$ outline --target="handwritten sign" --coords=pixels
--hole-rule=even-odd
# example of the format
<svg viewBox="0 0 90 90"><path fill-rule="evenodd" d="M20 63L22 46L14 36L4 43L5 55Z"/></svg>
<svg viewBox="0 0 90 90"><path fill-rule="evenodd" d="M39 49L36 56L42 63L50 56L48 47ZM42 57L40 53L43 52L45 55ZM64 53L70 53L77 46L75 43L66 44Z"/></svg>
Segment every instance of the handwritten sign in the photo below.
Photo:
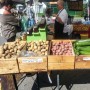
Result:
<svg viewBox="0 0 90 90"><path fill-rule="evenodd" d="M22 63L42 63L43 61L43 59L41 58L35 58L37 59L34 58L32 59L22 59Z"/></svg>
<svg viewBox="0 0 90 90"><path fill-rule="evenodd" d="M83 57L83 60L88 61L90 61L90 57Z"/></svg>

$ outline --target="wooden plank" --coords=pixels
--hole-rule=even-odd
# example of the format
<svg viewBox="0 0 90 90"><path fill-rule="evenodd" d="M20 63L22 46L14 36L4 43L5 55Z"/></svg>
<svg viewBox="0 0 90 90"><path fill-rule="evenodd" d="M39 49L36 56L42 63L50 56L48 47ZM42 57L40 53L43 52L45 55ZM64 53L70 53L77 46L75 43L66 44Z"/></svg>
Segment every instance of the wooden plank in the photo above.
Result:
<svg viewBox="0 0 90 90"><path fill-rule="evenodd" d="M75 60L75 56L73 55L69 55L71 56L65 56L61 57L63 58L61 62L74 62Z"/></svg>
<svg viewBox="0 0 90 90"><path fill-rule="evenodd" d="M74 69L74 63L72 62L70 63L49 63L48 66L48 70L69 70Z"/></svg>
<svg viewBox="0 0 90 90"><path fill-rule="evenodd" d="M75 69L90 69L90 61L77 61L79 62L75 62Z"/></svg>
<svg viewBox="0 0 90 90"><path fill-rule="evenodd" d="M61 41L68 42L66 41L71 42L71 40L69 39L61 39L59 40L58 38L57 40L53 40L50 42L54 43L52 42L59 42Z"/></svg>
<svg viewBox="0 0 90 90"><path fill-rule="evenodd" d="M0 74L4 74L15 73L19 73L19 71L18 66L16 58L11 58L13 59L9 58L11 59L2 59L4 60L0 59Z"/></svg>
<svg viewBox="0 0 90 90"><path fill-rule="evenodd" d="M2 90L2 83L0 81L0 90Z"/></svg>
<svg viewBox="0 0 90 90"><path fill-rule="evenodd" d="M47 57L19 57L18 60L20 72L36 72L47 71Z"/></svg>
<svg viewBox="0 0 90 90"><path fill-rule="evenodd" d="M48 55L48 63L60 63L62 60L62 56L60 55Z"/></svg>
<svg viewBox="0 0 90 90"><path fill-rule="evenodd" d="M76 56L75 65L75 69L90 69L90 55L79 55L81 56Z"/></svg>

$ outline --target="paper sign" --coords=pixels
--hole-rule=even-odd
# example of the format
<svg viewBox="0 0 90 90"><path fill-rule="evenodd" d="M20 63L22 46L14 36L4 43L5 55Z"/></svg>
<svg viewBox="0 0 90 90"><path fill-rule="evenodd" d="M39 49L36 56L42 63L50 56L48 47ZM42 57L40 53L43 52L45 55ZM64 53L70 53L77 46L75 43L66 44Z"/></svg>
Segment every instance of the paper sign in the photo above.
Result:
<svg viewBox="0 0 90 90"><path fill-rule="evenodd" d="M42 63L43 61L43 59L42 58L39 58L35 59L24 59L23 58L22 63Z"/></svg>
<svg viewBox="0 0 90 90"><path fill-rule="evenodd" d="M88 61L90 60L90 57L83 57L83 60Z"/></svg>

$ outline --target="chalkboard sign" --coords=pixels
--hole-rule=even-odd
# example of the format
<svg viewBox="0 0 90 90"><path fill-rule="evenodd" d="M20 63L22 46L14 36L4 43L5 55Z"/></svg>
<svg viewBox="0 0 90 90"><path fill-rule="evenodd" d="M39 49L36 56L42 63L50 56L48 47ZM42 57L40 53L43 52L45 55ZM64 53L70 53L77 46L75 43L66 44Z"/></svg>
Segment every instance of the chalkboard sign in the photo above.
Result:
<svg viewBox="0 0 90 90"><path fill-rule="evenodd" d="M68 9L71 10L78 11L82 11L83 9L83 0L69 0L68 3Z"/></svg>

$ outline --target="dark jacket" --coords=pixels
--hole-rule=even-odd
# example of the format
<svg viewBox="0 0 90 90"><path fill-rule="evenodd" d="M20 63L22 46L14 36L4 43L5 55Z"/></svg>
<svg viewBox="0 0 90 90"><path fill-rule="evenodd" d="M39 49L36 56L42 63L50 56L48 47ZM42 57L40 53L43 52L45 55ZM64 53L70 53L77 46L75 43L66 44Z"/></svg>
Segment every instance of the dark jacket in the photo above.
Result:
<svg viewBox="0 0 90 90"><path fill-rule="evenodd" d="M11 37L15 36L17 31L16 32L16 27L18 24L18 22L12 14L7 14L9 15L0 15L1 28L2 36L5 37L6 40L10 39Z"/></svg>

